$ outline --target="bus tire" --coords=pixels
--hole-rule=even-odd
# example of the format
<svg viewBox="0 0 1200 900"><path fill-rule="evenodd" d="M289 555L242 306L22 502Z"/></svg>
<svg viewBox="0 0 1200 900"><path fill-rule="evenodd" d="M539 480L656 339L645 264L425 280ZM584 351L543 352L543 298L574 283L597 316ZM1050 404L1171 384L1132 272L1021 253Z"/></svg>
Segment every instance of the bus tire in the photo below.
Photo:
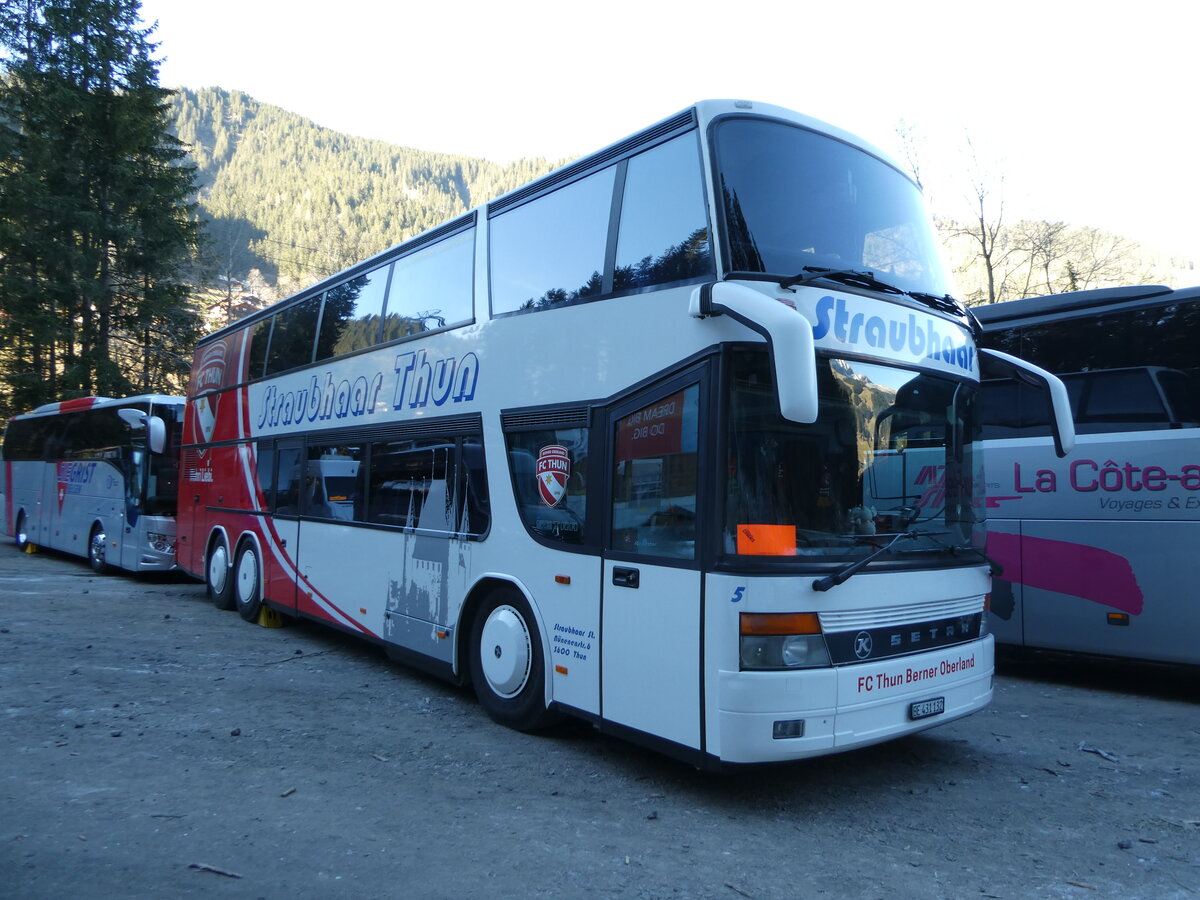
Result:
<svg viewBox="0 0 1200 900"><path fill-rule="evenodd" d="M30 544L28 536L27 521L24 511L18 514L15 527L14 540L16 546L21 552L25 552Z"/></svg>
<svg viewBox="0 0 1200 900"><path fill-rule="evenodd" d="M102 526L96 523L91 530L88 542L88 561L93 571L98 575L106 574L110 568L106 558L107 546L107 536Z"/></svg>
<svg viewBox="0 0 1200 900"><path fill-rule="evenodd" d="M551 723L551 717L545 704L545 671L542 646L535 619L525 598L516 588L509 586L494 590L485 598L472 623L469 656L471 681L480 704L494 721L522 732L536 731Z"/></svg>
<svg viewBox="0 0 1200 900"><path fill-rule="evenodd" d="M208 554L205 570L207 587L209 598L215 607L222 610L232 610L235 605L232 571L228 548L223 538L218 537L213 541Z"/></svg>
<svg viewBox="0 0 1200 900"><path fill-rule="evenodd" d="M246 542L238 552L234 569L233 586L237 610L243 619L252 623L256 621L262 608L261 575L261 567L256 549L252 543Z"/></svg>

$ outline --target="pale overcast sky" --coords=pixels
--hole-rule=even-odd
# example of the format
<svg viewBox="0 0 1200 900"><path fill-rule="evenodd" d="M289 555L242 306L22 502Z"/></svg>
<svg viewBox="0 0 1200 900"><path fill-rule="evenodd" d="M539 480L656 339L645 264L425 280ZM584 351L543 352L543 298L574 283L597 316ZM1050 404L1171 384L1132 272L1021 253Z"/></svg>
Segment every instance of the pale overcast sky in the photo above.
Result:
<svg viewBox="0 0 1200 900"><path fill-rule="evenodd" d="M157 21L163 85L236 89L337 130L428 150L507 160L522 156L564 157L587 153L706 97L737 97L776 103L844 127L900 157L896 128L903 120L921 136L921 174L936 211L966 216L968 192L961 184L968 136L980 157L1002 174L1007 220L1025 216L1101 227L1153 246L1200 258L1200 108L1196 58L1200 8L1173 0L1145 0L1137 4L1020 0L989 4L935 0L784 3L774 0L703 2L527 0L513 4L351 0L278 4L251 0L142 0L145 21Z"/></svg>

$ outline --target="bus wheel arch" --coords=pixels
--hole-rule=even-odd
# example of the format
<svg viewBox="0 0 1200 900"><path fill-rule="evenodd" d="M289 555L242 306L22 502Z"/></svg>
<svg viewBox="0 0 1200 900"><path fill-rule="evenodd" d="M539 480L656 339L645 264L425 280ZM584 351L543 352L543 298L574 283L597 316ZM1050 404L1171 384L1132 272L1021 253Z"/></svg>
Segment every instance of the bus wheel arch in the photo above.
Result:
<svg viewBox="0 0 1200 900"><path fill-rule="evenodd" d="M230 554L228 539L223 529L215 529L210 535L205 556L205 581L209 597L216 609L229 610L234 608L232 561Z"/></svg>
<svg viewBox="0 0 1200 900"><path fill-rule="evenodd" d="M256 622L263 605L263 578L262 555L256 539L248 534L240 539L234 562L232 576L232 590L236 607L242 618L248 622Z"/></svg>
<svg viewBox="0 0 1200 900"><path fill-rule="evenodd" d="M530 732L540 730L553 723L554 717L548 709L546 657L541 627L524 592L514 583L500 579L488 579L473 588L462 618L465 646L460 647L465 663L462 667L484 709L493 720L519 731Z"/></svg>
<svg viewBox="0 0 1200 900"><path fill-rule="evenodd" d="M107 534L102 522L96 521L92 525L89 535L87 549L87 557L92 570L99 575L105 574L111 569L107 559Z"/></svg>

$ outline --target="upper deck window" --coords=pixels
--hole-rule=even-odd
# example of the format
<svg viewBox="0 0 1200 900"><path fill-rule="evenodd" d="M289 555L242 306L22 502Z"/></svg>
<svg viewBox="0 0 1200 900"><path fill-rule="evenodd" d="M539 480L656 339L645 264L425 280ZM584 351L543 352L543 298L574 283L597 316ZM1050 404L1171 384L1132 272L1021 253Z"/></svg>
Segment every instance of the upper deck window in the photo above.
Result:
<svg viewBox="0 0 1200 900"><path fill-rule="evenodd" d="M611 167L496 217L491 223L492 301L494 313L545 308L601 293L615 170Z"/></svg>
<svg viewBox="0 0 1200 900"><path fill-rule="evenodd" d="M697 137L693 130L497 215L491 221L491 265L492 313L497 314L543 309L657 286L712 278L713 267Z"/></svg>
<svg viewBox="0 0 1200 900"><path fill-rule="evenodd" d="M872 155L833 138L782 122L730 117L717 126L716 143L727 269L787 276L803 273L807 266L871 271L903 289L941 296L952 292L919 189L906 176Z"/></svg>

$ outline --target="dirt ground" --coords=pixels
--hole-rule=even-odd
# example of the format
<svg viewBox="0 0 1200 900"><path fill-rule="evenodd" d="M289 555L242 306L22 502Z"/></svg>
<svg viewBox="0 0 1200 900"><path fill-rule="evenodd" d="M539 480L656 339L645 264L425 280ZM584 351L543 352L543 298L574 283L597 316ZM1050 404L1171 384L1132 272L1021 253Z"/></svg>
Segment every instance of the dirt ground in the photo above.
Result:
<svg viewBox="0 0 1200 900"><path fill-rule="evenodd" d="M5 543L0 560L0 896L17 898L314 897L973 898L1193 898L1200 895L1200 671L1002 656L994 704L980 714L899 742L801 764L706 774L572 723L544 736L526 736L492 724L470 694L387 661L380 649L314 626L262 629L207 604L202 586L179 577L95 577L84 562L48 553L25 555Z"/></svg>

